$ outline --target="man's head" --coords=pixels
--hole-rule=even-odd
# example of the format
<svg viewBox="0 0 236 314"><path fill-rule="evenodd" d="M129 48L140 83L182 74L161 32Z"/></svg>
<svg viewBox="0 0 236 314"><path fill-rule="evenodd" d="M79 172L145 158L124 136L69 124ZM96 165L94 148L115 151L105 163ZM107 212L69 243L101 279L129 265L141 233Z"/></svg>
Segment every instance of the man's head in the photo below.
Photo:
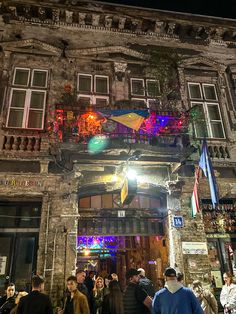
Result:
<svg viewBox="0 0 236 314"><path fill-rule="evenodd" d="M15 287L14 283L10 283L7 285L6 292L7 298L13 297L15 293Z"/></svg>
<svg viewBox="0 0 236 314"><path fill-rule="evenodd" d="M165 269L164 275L166 279L166 281L173 280L177 280L177 276L176 271L174 268L170 267L169 267Z"/></svg>
<svg viewBox="0 0 236 314"><path fill-rule="evenodd" d="M126 274L126 279L130 282L134 283L138 283L140 278L139 274L141 273L137 270L133 268L132 268L128 270Z"/></svg>
<svg viewBox="0 0 236 314"><path fill-rule="evenodd" d="M182 272L178 272L180 273L177 273L177 281L183 283L184 280L184 276Z"/></svg>
<svg viewBox="0 0 236 314"><path fill-rule="evenodd" d="M140 272L140 276L143 277L145 277L145 270L143 268L139 268L138 271Z"/></svg>
<svg viewBox="0 0 236 314"><path fill-rule="evenodd" d="M71 276L67 278L67 288L70 293L76 291L77 289L77 278L75 276Z"/></svg>
<svg viewBox="0 0 236 314"><path fill-rule="evenodd" d="M44 289L44 278L42 276L38 275L34 275L32 278L32 290L34 290L43 291Z"/></svg>
<svg viewBox="0 0 236 314"><path fill-rule="evenodd" d="M86 274L84 270L77 270L76 273L77 283L81 284L84 283L85 277L86 279Z"/></svg>
<svg viewBox="0 0 236 314"><path fill-rule="evenodd" d="M92 280L95 275L95 272L93 271L89 271L88 277L89 276Z"/></svg>

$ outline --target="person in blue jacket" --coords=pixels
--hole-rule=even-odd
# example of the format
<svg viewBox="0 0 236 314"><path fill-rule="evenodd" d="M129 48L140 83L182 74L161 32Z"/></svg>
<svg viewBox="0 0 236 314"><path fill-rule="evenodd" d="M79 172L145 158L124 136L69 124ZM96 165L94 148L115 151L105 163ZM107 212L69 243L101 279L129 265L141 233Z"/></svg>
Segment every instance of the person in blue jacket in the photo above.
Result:
<svg viewBox="0 0 236 314"><path fill-rule="evenodd" d="M155 294L152 304L152 314L204 314L199 302L193 293L189 288L184 287L181 283L177 281L177 276L176 272L174 268L169 267L165 270L164 274L166 283L164 288L160 290Z"/></svg>

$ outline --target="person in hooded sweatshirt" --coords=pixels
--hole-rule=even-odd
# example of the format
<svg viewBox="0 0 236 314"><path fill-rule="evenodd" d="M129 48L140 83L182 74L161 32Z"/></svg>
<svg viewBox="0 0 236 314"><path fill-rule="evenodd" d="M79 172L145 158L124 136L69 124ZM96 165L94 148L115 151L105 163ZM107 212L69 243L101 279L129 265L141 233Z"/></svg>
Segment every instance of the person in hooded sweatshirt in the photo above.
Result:
<svg viewBox="0 0 236 314"><path fill-rule="evenodd" d="M184 287L181 283L177 281L177 276L176 272L174 268L169 267L165 270L164 274L166 283L164 288L160 290L155 294L152 304L152 314L204 314L199 302L192 291L188 288Z"/></svg>

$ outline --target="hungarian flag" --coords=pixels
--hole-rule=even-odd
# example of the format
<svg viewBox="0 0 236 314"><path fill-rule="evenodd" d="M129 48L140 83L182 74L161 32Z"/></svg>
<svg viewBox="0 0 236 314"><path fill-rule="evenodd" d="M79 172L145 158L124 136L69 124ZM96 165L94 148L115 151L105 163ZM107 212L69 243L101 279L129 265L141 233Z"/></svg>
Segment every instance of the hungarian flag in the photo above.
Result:
<svg viewBox="0 0 236 314"><path fill-rule="evenodd" d="M195 217L198 212L200 212L198 193L198 187L200 174L200 170L202 170L204 174L208 179L208 181L210 189L211 199L213 208L215 208L215 206L219 201L218 190L215 177L213 168L210 157L209 157L207 145L205 138L203 141L202 147L199 164L198 168L195 173L195 182L192 196L191 201L192 212L192 216Z"/></svg>
<svg viewBox="0 0 236 314"><path fill-rule="evenodd" d="M200 173L200 169L199 166L195 172L195 181L192 195L191 200L192 215L194 218L199 211L200 213L199 201L198 192L198 188Z"/></svg>

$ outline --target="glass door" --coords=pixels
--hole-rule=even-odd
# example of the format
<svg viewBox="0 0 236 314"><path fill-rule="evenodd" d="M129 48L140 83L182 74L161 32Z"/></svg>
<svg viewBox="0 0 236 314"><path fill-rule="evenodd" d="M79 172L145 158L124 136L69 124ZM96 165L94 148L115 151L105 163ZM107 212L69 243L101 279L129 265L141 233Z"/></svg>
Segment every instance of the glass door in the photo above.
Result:
<svg viewBox="0 0 236 314"><path fill-rule="evenodd" d="M36 269L36 262L38 239L38 234L28 233L11 233L7 234L0 234L0 255L2 259L2 264L3 264L6 256L6 265L1 267L2 271L0 277L4 286L4 281L10 281L16 283L16 290L29 290L30 286L31 279L32 273L35 273Z"/></svg>

